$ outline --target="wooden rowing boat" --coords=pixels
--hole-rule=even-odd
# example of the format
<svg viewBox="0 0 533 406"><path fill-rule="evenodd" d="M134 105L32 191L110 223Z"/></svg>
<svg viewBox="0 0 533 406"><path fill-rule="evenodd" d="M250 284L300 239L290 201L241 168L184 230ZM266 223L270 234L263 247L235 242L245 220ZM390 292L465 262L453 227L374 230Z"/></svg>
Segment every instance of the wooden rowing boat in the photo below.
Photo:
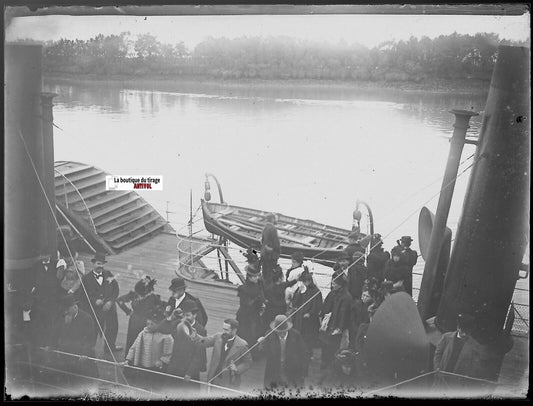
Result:
<svg viewBox="0 0 533 406"><path fill-rule="evenodd" d="M276 226L281 244L281 256L286 258L298 251L302 252L305 258L311 259L326 265L332 266L348 243L347 240L350 230L340 228L323 224L310 220L304 220L276 213L278 220ZM262 231L266 223L265 216L269 212L220 203L208 202L202 199L202 207L204 224L208 232L225 238L243 248L251 247L260 251Z"/></svg>

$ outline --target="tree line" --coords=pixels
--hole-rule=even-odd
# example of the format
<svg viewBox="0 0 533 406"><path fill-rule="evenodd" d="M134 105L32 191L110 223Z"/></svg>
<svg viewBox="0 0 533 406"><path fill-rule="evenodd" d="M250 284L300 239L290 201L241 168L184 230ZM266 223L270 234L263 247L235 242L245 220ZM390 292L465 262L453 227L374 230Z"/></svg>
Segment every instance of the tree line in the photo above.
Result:
<svg viewBox="0 0 533 406"><path fill-rule="evenodd" d="M106 36L101 34L88 40L70 40L66 39L45 43L43 62L45 72L56 73L87 74L105 75L202 77L221 79L321 79L353 81L407 81L422 82L428 79L471 79L490 80L500 39L497 34L479 33L475 35L442 35L433 39L426 37L420 39L412 37L405 41L388 41L372 48L343 42L333 45L285 37L244 37L233 39L209 37L190 51L182 42L173 45L161 43L152 34L144 34L133 38L128 32Z"/></svg>

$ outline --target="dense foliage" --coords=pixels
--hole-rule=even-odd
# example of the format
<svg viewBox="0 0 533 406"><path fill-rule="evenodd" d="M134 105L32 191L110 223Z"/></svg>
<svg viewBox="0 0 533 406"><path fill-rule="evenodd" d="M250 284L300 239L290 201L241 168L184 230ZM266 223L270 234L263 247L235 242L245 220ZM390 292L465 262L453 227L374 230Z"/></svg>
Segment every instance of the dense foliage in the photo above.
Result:
<svg viewBox="0 0 533 406"><path fill-rule="evenodd" d="M456 33L431 39L426 37L419 39L413 37L406 41L390 41L370 49L361 45L341 43L330 45L284 37L244 37L233 39L211 37L200 43L191 52L182 42L176 45L162 44L153 35L145 34L134 38L128 33L107 36L99 35L86 41L63 39L45 44L44 63L46 72L84 74L143 76L148 75L201 76L211 78L236 79L250 78L267 79L324 79L366 81L410 81L421 82L427 79L448 79L471 78L489 80L495 62L497 47L500 41L496 34L460 35Z"/></svg>

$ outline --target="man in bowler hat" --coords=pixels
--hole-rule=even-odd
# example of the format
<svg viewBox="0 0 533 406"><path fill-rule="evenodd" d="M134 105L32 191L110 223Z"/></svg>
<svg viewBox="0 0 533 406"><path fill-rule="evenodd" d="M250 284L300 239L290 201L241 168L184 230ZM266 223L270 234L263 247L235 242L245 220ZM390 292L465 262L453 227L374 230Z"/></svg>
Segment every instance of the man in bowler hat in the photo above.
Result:
<svg viewBox="0 0 533 406"><path fill-rule="evenodd" d="M307 362L306 364L307 351L305 343L299 332L293 328L292 322L284 315L277 315L274 320L270 324L270 329L275 331L275 333L258 339L259 344L264 347L266 354L266 363L264 379L264 385L265 389L288 386L298 387L302 387L304 383L304 379L307 373Z"/></svg>
<svg viewBox="0 0 533 406"><path fill-rule="evenodd" d="M97 251L91 261L94 265L92 271L83 276L82 282L87 293L87 297L83 289L78 289L80 304L83 309L92 316L95 323L95 328L99 335L104 331L104 336L107 343L104 343L104 352L108 354L110 350L114 352L122 350L122 347L115 345L118 331L118 321L116 303L119 293L119 285L113 274L109 271L104 269L104 264L106 263L105 254Z"/></svg>
<svg viewBox="0 0 533 406"><path fill-rule="evenodd" d="M168 301L165 310L165 314L168 326L172 331L173 336L175 339L175 328L181 320L181 314L183 313L182 304L186 301L194 301L198 308L196 321L205 327L208 320L207 314L200 300L187 292L186 291L186 286L185 281L182 277L177 277L172 280L169 289L171 292L171 296Z"/></svg>
<svg viewBox="0 0 533 406"><path fill-rule="evenodd" d="M417 263L418 253L410 248L411 244L413 240L410 236L402 236L399 242L401 248L400 253L400 261L409 268L409 277L404 283L404 288L407 293L412 296L412 273L414 265Z"/></svg>

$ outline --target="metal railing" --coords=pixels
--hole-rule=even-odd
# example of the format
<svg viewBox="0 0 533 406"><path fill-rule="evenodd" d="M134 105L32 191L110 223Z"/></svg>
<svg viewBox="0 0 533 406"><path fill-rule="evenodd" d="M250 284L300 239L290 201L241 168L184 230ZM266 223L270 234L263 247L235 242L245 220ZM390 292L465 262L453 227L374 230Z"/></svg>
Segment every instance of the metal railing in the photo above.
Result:
<svg viewBox="0 0 533 406"><path fill-rule="evenodd" d="M100 398L104 393L113 397L121 397L151 399L167 399L171 396L182 398L198 398L209 394L210 397L233 398L250 396L248 393L235 389L166 373L128 365L99 358L83 356L53 349L31 347L22 344L24 355L15 360L5 362L11 372L15 365L26 369L20 372L18 376L6 376L6 384L10 385L12 391L21 388L12 388L22 381L29 383L35 392L35 386L44 386L55 390L55 395L67 394ZM109 371L117 368L129 371L129 377L137 375L140 379L136 379L134 384L126 381L110 380L108 375L113 376ZM188 385L192 384L197 384L194 388Z"/></svg>
<svg viewBox="0 0 533 406"><path fill-rule="evenodd" d="M89 209L81 193L75 185L64 175L59 171L56 169L54 169L56 173L57 173L69 183L74 189L79 196L88 214L88 217L91 224L94 230L95 234L98 234L97 231L95 224ZM69 205L66 190L66 184L64 181L63 185L64 189L64 196L67 209Z"/></svg>

